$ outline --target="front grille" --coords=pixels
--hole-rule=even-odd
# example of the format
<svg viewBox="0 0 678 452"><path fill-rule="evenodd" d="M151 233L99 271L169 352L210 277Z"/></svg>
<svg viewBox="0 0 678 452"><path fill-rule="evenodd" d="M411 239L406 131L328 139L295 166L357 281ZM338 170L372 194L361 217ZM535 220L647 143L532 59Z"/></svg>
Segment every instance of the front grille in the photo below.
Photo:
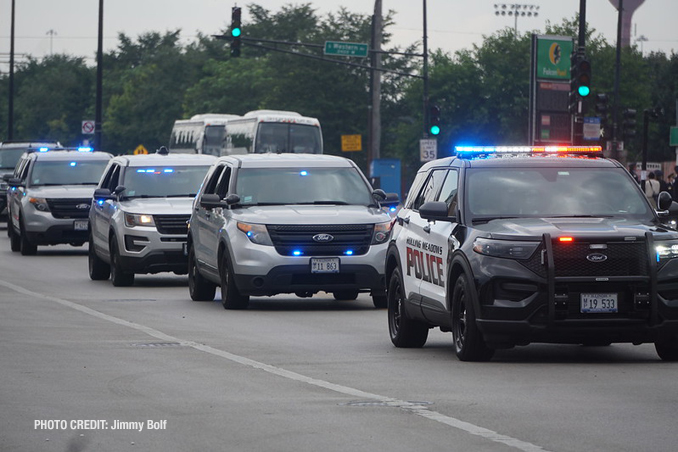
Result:
<svg viewBox="0 0 678 452"><path fill-rule="evenodd" d="M88 218L91 204L91 198L53 198L46 200L53 217L60 219L83 219Z"/></svg>
<svg viewBox="0 0 678 452"><path fill-rule="evenodd" d="M646 242L602 242L598 241L588 242L577 242L566 243L554 242L553 246L555 277L598 276L647 276L649 271L648 266L648 254ZM607 257L606 261L598 262L591 262L586 257L592 254L601 254ZM598 245L605 245L606 249L591 249L593 244Z"/></svg>
<svg viewBox="0 0 678 452"><path fill-rule="evenodd" d="M351 251L353 255L363 255L367 253L372 239L374 225L370 224L352 224L348 225L268 225L267 228L276 251L282 255L291 255L296 251L301 251L304 255L323 256L331 256L344 255L347 251ZM327 234L333 237L331 241L319 242L313 238L320 234Z"/></svg>
<svg viewBox="0 0 678 452"><path fill-rule="evenodd" d="M190 215L154 215L153 218L157 229L161 234L165 234L188 235L188 222Z"/></svg>

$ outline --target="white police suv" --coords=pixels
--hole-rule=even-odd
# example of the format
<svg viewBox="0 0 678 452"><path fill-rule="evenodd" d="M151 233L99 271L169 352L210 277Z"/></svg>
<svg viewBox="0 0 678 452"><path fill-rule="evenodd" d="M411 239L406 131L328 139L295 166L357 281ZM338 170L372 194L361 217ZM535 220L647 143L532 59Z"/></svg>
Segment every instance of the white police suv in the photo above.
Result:
<svg viewBox="0 0 678 452"><path fill-rule="evenodd" d="M189 292L194 301L214 300L216 287L221 286L222 305L227 309L246 309L250 296L267 296L282 293L293 293L306 298L320 291L333 293L335 299L354 300L360 292L370 292L375 307L386 307L384 268L386 249L392 223L384 203L397 203L397 195L387 195L381 190L374 190L360 170L351 160L331 155L296 154L250 154L221 157L215 162L207 175L195 202L189 225Z"/></svg>
<svg viewBox="0 0 678 452"><path fill-rule="evenodd" d="M94 193L90 215L89 252L89 275L92 280L104 280L110 278L114 286L128 286L134 284L135 274L167 272L186 275L187 269L186 247L188 224L192 202L208 169L216 157L207 155L183 154L171 154L162 152L148 155L124 155L113 158L107 167Z"/></svg>

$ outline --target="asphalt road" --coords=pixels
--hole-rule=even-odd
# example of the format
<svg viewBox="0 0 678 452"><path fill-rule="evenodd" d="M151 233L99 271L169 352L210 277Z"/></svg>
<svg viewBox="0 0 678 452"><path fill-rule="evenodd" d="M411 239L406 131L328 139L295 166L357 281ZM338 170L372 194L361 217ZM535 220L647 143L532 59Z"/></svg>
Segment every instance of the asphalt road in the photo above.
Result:
<svg viewBox="0 0 678 452"><path fill-rule="evenodd" d="M289 296L253 298L247 311L226 311L221 307L218 291L216 302L191 302L185 277L168 274L139 276L133 288L118 288L88 279L86 248L40 247L36 257L11 252L4 228L0 232L0 451L286 451L293 452L400 451L675 451L677 441L678 364L660 362L652 345L596 347L537 345L499 351L490 363L462 363L455 358L450 335L433 330L424 349L395 349L389 341L385 310L375 310L366 294L354 302L337 302L327 295L306 299Z"/></svg>

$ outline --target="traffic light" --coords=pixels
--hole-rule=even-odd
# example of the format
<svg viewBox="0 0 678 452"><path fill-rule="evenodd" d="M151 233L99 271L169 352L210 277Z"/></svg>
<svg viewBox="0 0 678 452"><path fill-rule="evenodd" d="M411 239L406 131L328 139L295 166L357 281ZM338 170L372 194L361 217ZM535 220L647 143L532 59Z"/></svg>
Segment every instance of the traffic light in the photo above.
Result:
<svg viewBox="0 0 678 452"><path fill-rule="evenodd" d="M636 134L636 113L637 113L635 109L625 109L622 113L623 120L622 125L623 136L629 138L633 138Z"/></svg>
<svg viewBox="0 0 678 452"><path fill-rule="evenodd" d="M574 53L571 55L570 80L569 111L573 115L582 113L579 108L579 104L590 95L591 89L591 64L582 53Z"/></svg>
<svg viewBox="0 0 678 452"><path fill-rule="evenodd" d="M236 6L232 8L232 13L230 35L231 33L231 42L230 53L232 57L240 57L241 39L242 32L241 25L241 8Z"/></svg>
<svg viewBox="0 0 678 452"><path fill-rule="evenodd" d="M429 131L431 135L435 136L439 135L441 130L440 125L440 108L436 105L430 107L429 122Z"/></svg>

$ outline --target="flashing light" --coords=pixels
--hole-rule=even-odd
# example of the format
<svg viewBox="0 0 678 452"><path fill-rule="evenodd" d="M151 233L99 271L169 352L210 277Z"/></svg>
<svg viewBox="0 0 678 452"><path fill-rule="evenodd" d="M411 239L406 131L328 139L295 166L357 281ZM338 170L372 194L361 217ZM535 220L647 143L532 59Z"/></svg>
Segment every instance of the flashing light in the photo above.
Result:
<svg viewBox="0 0 678 452"><path fill-rule="evenodd" d="M37 150L40 152L48 152L49 150L49 148L47 147L41 147Z"/></svg>
<svg viewBox="0 0 678 452"><path fill-rule="evenodd" d="M293 250L292 253L295 256L300 256L304 253L300 250Z"/></svg>
<svg viewBox="0 0 678 452"><path fill-rule="evenodd" d="M307 176L308 174L309 173L305 170L301 170L299 174L302 176Z"/></svg>
<svg viewBox="0 0 678 452"><path fill-rule="evenodd" d="M77 164L77 162L70 162L70 166L73 167L75 167Z"/></svg>
<svg viewBox="0 0 678 452"><path fill-rule="evenodd" d="M573 237L559 237L559 242L572 242L574 241Z"/></svg>
<svg viewBox="0 0 678 452"><path fill-rule="evenodd" d="M165 173L173 173L174 171L174 170L170 168L167 168L162 171Z"/></svg>
<svg viewBox="0 0 678 452"><path fill-rule="evenodd" d="M346 255L350 255L349 256L354 254L354 251L352 250L347 250L343 253Z"/></svg>
<svg viewBox="0 0 678 452"><path fill-rule="evenodd" d="M83 147L79 147L76 149L80 152L92 152L93 150L93 148L92 147L88 147L82 146Z"/></svg>
<svg viewBox="0 0 678 452"><path fill-rule="evenodd" d="M602 146L575 146L563 145L561 146L455 146L455 152L457 155L466 154L473 154L477 155L490 154L598 154L602 155Z"/></svg>

